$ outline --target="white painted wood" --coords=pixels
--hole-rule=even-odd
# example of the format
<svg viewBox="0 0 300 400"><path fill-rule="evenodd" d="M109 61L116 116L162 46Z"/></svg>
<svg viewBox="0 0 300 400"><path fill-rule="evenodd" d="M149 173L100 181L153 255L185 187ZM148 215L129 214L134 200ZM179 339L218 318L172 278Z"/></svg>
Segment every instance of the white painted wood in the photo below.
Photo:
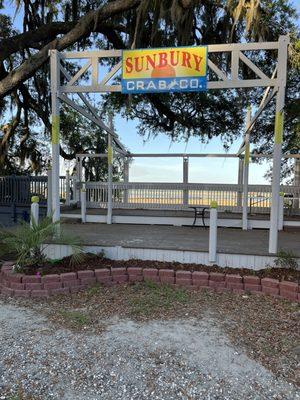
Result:
<svg viewBox="0 0 300 400"><path fill-rule="evenodd" d="M244 159L243 180L243 197L242 220L242 229L247 231L248 227L248 202L249 172L249 166L250 158L249 160L250 148L250 134L248 129L251 122L251 109L249 106L247 110L246 121L246 133L244 137L245 149L247 154L244 155Z"/></svg>
<svg viewBox="0 0 300 400"><path fill-rule="evenodd" d="M238 180L237 185L238 183L239 187L242 187L243 183L244 167L244 162L243 157L239 157L238 168ZM242 207L242 191L240 190L238 190L237 199L237 205L238 207Z"/></svg>
<svg viewBox="0 0 300 400"><path fill-rule="evenodd" d="M86 208L86 191L84 187L81 190L81 219L82 223L86 223L87 221L86 215L87 217Z"/></svg>
<svg viewBox="0 0 300 400"><path fill-rule="evenodd" d="M47 215L49 218L52 214L52 170L53 169L49 168L47 170Z"/></svg>
<svg viewBox="0 0 300 400"><path fill-rule="evenodd" d="M121 61L115 65L105 76L100 83L101 87L103 84L103 86L107 84L107 83L122 67L122 63Z"/></svg>
<svg viewBox="0 0 300 400"><path fill-rule="evenodd" d="M124 161L124 168L123 175L124 183L129 183L129 173L130 163L128 158L125 158ZM128 189L125 189L124 194L124 202L127 203L128 203Z"/></svg>
<svg viewBox="0 0 300 400"><path fill-rule="evenodd" d="M278 49L278 42L258 42L254 43L241 43L219 44L212 44L207 46L208 48L208 52L229 52L235 50L244 51L249 50L247 51L254 50L265 50Z"/></svg>
<svg viewBox="0 0 300 400"><path fill-rule="evenodd" d="M282 192L280 192L279 201L279 209L278 226L278 230L281 231L283 230L284 222L284 193Z"/></svg>
<svg viewBox="0 0 300 400"><path fill-rule="evenodd" d="M113 153L112 151L111 160L108 156L107 162L108 160L108 175L107 196L108 196L107 203L107 224L112 224L112 218L113 198L113 190L112 186L113 172L112 170L113 166ZM112 138L109 134L108 137L108 152L113 150L112 149ZM110 115L110 128L113 129L113 126L112 115Z"/></svg>
<svg viewBox="0 0 300 400"><path fill-rule="evenodd" d="M102 128L108 132L109 133L111 133L110 128L105 125L101 120L101 116L99 115L98 114L98 110L90 104L89 100L82 93L78 93L78 95L83 102L87 107L88 109L96 119L101 121L103 125ZM126 152L126 150L124 146L120 141L116 133L114 132L113 131L114 135L115 133L114 140L116 143L120 148L121 149ZM64 76L70 81L71 77L67 71L60 64L60 69Z"/></svg>
<svg viewBox="0 0 300 400"><path fill-rule="evenodd" d="M112 219L113 223L118 224L126 224L163 225L186 226L191 226L193 222L193 218L183 217L158 217L136 216L130 216L114 215ZM233 219L218 218L218 226L222 227L241 228L242 226L242 219ZM252 219L248 221L248 229L269 229L270 225L270 220ZM107 215L95 215L87 214L86 218L86 222L97 223L106 223L107 219ZM73 219L81 219L81 214L65 213L60 214L62 218ZM300 221L284 220L284 227L300 227ZM205 217L205 225L209 227L209 219ZM199 221L197 226L201 227L203 222Z"/></svg>
<svg viewBox="0 0 300 400"><path fill-rule="evenodd" d="M191 158L189 157L196 158L237 158L237 154L233 153L234 154L226 153L129 153L132 158L136 158L140 157L145 158L165 158L163 157L172 158L176 157L181 158L186 158L184 157Z"/></svg>
<svg viewBox="0 0 300 400"><path fill-rule="evenodd" d="M34 221L37 226L39 223L39 203L37 202L33 202L31 205L31 213L30 224L32 227Z"/></svg>
<svg viewBox="0 0 300 400"><path fill-rule="evenodd" d="M223 89L240 88L261 87L276 86L277 84L277 79L249 79L245 80L237 80L215 81L208 81L207 84L207 89Z"/></svg>
<svg viewBox="0 0 300 400"><path fill-rule="evenodd" d="M269 253L276 254L278 249L278 228L279 206L280 179L282 151L282 143L277 143L275 139L273 154L272 184L272 198L270 222L269 247ZM277 72L279 88L276 97L276 113L283 112L285 101L286 72L287 70L287 53L289 42L289 36L280 36L279 40L278 59L278 72ZM274 136L276 136L276 132Z"/></svg>
<svg viewBox="0 0 300 400"><path fill-rule="evenodd" d="M72 52L62 52L62 59L88 59L96 57L101 58L121 57L122 55L122 50L94 50L96 51L92 51Z"/></svg>
<svg viewBox="0 0 300 400"><path fill-rule="evenodd" d="M71 196L70 189L70 174L69 170L66 170L66 194L65 192L66 199L65 203L68 207L70 204L70 194Z"/></svg>
<svg viewBox="0 0 300 400"><path fill-rule="evenodd" d="M210 210L210 214L209 233L209 262L214 264L217 260L217 237L218 217L218 213L217 208L212 208L211 206Z"/></svg>
<svg viewBox="0 0 300 400"><path fill-rule="evenodd" d="M228 79L227 78L226 74L222 71L209 59L208 60L208 66L220 79L224 81Z"/></svg>
<svg viewBox="0 0 300 400"><path fill-rule="evenodd" d="M208 256L208 252L199 252L191 251L173 250L134 248L115 246L94 246L83 246L84 251L94 253L98 253L103 250L107 258L118 260L140 259L145 260L179 262L185 264L189 264L191 263L209 265ZM265 268L269 268L274 265L275 257L271 256L255 255L224 253L219 253L218 258L217 265L221 267L246 268L257 270ZM48 244L44 251L47 257L54 259L65 257L71 255L72 253L71 247L66 245ZM300 258L297 259L300 266Z"/></svg>
<svg viewBox="0 0 300 400"><path fill-rule="evenodd" d="M82 86L84 85L72 86L61 86L61 92L64 93L96 93L117 92L121 92L121 85L117 84L113 85L103 85L97 84L99 85L90 85ZM267 85L261 85L264 86L269 86Z"/></svg>
<svg viewBox="0 0 300 400"><path fill-rule="evenodd" d="M186 184L186 188L183 189L183 205L188 206L189 202L189 191L187 187L187 186L189 179L189 161L188 157L184 157L183 160L183 183L184 187Z"/></svg>
<svg viewBox="0 0 300 400"><path fill-rule="evenodd" d="M98 84L98 76L99 58L97 57L92 57L91 61L92 67L92 86L97 86Z"/></svg>
<svg viewBox="0 0 300 400"><path fill-rule="evenodd" d="M55 119L55 123L59 125L57 127L58 133L58 137L54 140L52 139L51 149L52 151L52 183L51 187L52 197L52 216L53 222L60 222L60 190L59 186L60 182L60 155L59 132L59 126L60 104L59 100L60 88L60 71L59 67L60 63L60 53L56 50L50 50L50 74L51 96L51 101L52 123ZM57 225L57 231L59 231L59 225Z"/></svg>
<svg viewBox="0 0 300 400"><path fill-rule="evenodd" d="M241 52L239 52L239 56L240 60L242 60L254 73L262 79L265 80L269 79L252 61Z"/></svg>
<svg viewBox="0 0 300 400"><path fill-rule="evenodd" d="M240 52L237 50L233 50L231 53L231 81L237 81L239 78L239 56Z"/></svg>
<svg viewBox="0 0 300 400"><path fill-rule="evenodd" d="M89 67L90 67L91 63L89 60L75 75L71 78L67 84L67 86L71 86L86 72Z"/></svg>
<svg viewBox="0 0 300 400"><path fill-rule="evenodd" d="M93 122L98 126L105 130L111 135L114 137L117 137L116 133L111 129L106 126L102 121L84 109L84 108L77 104L66 96L67 95L60 95L59 98L74 109L80 113L88 119Z"/></svg>

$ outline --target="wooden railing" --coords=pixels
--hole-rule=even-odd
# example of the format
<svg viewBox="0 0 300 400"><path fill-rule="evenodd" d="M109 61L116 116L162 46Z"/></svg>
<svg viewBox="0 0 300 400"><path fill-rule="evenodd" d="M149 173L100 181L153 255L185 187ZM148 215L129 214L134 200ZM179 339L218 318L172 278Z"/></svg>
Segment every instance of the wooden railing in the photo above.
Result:
<svg viewBox="0 0 300 400"><path fill-rule="evenodd" d="M29 205L31 202L31 197L35 195L39 196L41 204L46 203L48 194L48 180L47 176L18 176L13 175L9 176L0 176L0 204L5 205L19 204L20 205ZM66 194L66 190L65 177L61 175L60 180L60 198L64 199Z"/></svg>
<svg viewBox="0 0 300 400"><path fill-rule="evenodd" d="M113 199L113 208L120 208L162 209L185 209L191 206L207 206L213 201L217 201L220 209L224 211L242 211L242 195L243 189L242 185L224 184L205 184L191 183L187 184L175 183L113 183L112 187ZM248 207L253 211L262 213L269 212L271 203L271 194L272 190L270 185L249 185ZM106 208L107 204L108 188L106 183L96 182L86 182L87 206L91 208ZM300 188L295 186L282 186L281 190L295 199L299 199L300 195ZM294 211L299 213L299 202L294 201L293 204Z"/></svg>
<svg viewBox="0 0 300 400"><path fill-rule="evenodd" d="M226 184L174 183L142 183L134 182L130 183L114 182L112 186L113 208L163 209L186 209L192 206L208 206L213 201L217 201L220 210L231 212L240 212L242 208L243 185ZM30 204L32 195L39 195L41 203L46 203L48 192L47 176L5 176L0 178L0 204L4 205L19 204ZM269 212L271 203L271 185L249 185L248 207L250 212L261 213ZM108 183L98 182L85 182L87 202L87 208L107 208L108 190ZM299 214L299 210L300 186L289 186L285 185L280 188L288 197L286 201L292 213ZM70 183L71 199L79 201L79 197L76 193L80 187L71 178ZM66 199L66 177L60 176L60 200Z"/></svg>

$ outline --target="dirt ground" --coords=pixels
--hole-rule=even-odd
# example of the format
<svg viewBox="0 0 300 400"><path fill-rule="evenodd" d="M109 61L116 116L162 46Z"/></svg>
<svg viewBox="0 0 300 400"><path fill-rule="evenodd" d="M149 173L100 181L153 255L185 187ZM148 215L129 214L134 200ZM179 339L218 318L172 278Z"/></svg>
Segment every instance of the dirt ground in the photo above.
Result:
<svg viewBox="0 0 300 400"><path fill-rule="evenodd" d="M193 293L167 287L141 284L109 288L95 287L71 296L41 301L0 298L0 399L15 400L56 400L181 399L222 399L226 400L263 399L300 399L300 389L297 385L300 348L300 313L298 304L268 297L228 294L218 294L204 291Z"/></svg>

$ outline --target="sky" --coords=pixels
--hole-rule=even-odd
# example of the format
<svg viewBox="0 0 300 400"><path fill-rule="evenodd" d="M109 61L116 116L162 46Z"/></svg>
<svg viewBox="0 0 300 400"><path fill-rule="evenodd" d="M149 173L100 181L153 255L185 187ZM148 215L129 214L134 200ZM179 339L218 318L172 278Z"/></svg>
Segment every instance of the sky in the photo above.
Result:
<svg viewBox="0 0 300 400"><path fill-rule="evenodd" d="M188 142L172 143L167 135L159 134L156 138L151 138L145 143L143 139L137 132L137 121L128 121L117 114L114 119L114 124L117 132L123 144L133 153L225 153L220 138L214 138L206 145L196 138L191 138ZM130 181L141 182L182 182L182 158L137 158L132 163L130 169ZM201 158L197 159L191 158L189 165L189 182L202 183L237 183L238 167L238 159L224 158ZM250 164L249 175L249 182L252 184L263 184L270 183L265 180L264 176L270 165L266 161L262 164ZM10 14L13 17L15 13L14 1L5 0L5 12ZM235 153L238 149L242 140L242 131L241 138L234 143L229 149L229 153ZM21 14L19 13L14 20L14 24L17 28L21 26ZM294 0L293 3L297 9L300 14L300 0ZM61 166L62 173L68 165L62 161Z"/></svg>

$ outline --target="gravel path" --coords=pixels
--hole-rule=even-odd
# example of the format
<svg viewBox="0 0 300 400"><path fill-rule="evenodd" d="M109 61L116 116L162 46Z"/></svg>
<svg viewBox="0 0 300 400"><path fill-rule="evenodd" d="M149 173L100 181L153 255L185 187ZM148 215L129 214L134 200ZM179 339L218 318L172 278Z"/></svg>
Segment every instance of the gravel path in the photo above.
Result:
<svg viewBox="0 0 300 400"><path fill-rule="evenodd" d="M220 325L216 320L208 315L199 320L190 318L167 321L134 322L129 319L110 319L106 330L98 335L59 329L36 311L31 310L0 302L0 399L86 400L151 399L210 399L234 400L271 399L300 399L300 391L293 385L276 377L259 364L231 345ZM22 387L23 397L10 397L10 393L16 393Z"/></svg>

